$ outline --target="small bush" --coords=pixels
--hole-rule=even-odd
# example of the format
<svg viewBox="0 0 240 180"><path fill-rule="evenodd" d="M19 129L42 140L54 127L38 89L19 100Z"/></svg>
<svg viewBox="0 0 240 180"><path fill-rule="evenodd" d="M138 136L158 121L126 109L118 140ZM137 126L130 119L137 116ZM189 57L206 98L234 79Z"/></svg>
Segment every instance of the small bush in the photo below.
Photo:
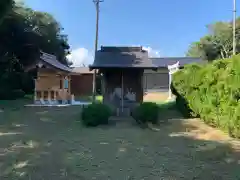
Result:
<svg viewBox="0 0 240 180"><path fill-rule="evenodd" d="M96 126L106 124L108 124L109 117L112 115L112 112L110 108L106 105L98 103L94 103L94 104L89 105L82 110L81 119L84 125L89 126Z"/></svg>
<svg viewBox="0 0 240 180"><path fill-rule="evenodd" d="M156 103L150 102L144 102L135 108L132 115L135 120L139 123L145 124L145 123L149 122L153 124L157 124L159 116L159 107Z"/></svg>

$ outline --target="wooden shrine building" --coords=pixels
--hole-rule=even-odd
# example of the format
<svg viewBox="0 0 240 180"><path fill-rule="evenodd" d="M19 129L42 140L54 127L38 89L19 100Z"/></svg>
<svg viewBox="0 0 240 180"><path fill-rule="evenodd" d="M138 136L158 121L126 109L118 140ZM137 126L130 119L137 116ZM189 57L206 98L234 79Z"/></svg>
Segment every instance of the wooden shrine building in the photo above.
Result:
<svg viewBox="0 0 240 180"><path fill-rule="evenodd" d="M119 114L121 113L130 115L131 109L135 106L143 101L143 77L144 69L155 69L156 67L151 61L148 57L148 52L140 47L114 47L102 46L101 49L96 52L94 62L90 67L90 69L98 69L102 76L102 84L103 102L113 108Z"/></svg>
<svg viewBox="0 0 240 180"><path fill-rule="evenodd" d="M25 70L30 70L34 68L37 68L37 74L35 80L35 91L34 100L35 102L41 100L50 100L55 101L70 100L71 98L71 92L70 85L72 68L69 67L64 65L57 60L55 56L42 52L41 53L40 58L36 60L33 65L29 67Z"/></svg>

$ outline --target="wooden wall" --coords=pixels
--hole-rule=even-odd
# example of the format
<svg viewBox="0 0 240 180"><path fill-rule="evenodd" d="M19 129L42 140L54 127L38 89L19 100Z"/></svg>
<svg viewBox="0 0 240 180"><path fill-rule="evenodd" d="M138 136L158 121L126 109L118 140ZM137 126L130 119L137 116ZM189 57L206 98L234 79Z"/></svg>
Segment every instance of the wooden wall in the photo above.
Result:
<svg viewBox="0 0 240 180"><path fill-rule="evenodd" d="M65 99L70 99L71 92L70 83L71 80L69 75L65 73L50 69L40 69L39 68L37 77L38 77L35 81L35 87L36 95L36 99L40 99L41 98L46 99L50 97L52 99L62 99L58 96L60 96ZM64 78L67 76L69 80L69 89L65 90L63 89L64 85Z"/></svg>
<svg viewBox="0 0 240 180"><path fill-rule="evenodd" d="M63 78L59 76L56 76L56 74L50 74L52 75L44 76L39 75L38 78L37 80L36 78L36 90L50 90L48 89L55 90L60 89L60 80Z"/></svg>
<svg viewBox="0 0 240 180"><path fill-rule="evenodd" d="M144 70L144 87L145 91L152 91L163 90L168 89L169 85L169 78L168 69L166 68L160 68L156 71L150 70Z"/></svg>
<svg viewBox="0 0 240 180"><path fill-rule="evenodd" d="M93 84L92 86L93 80L93 74L83 74L79 75L71 75L71 81L70 83L72 95L73 93L76 96L90 96L92 93Z"/></svg>
<svg viewBox="0 0 240 180"><path fill-rule="evenodd" d="M143 101L143 70L139 69L112 69L110 70L106 70L103 77L104 79L104 89L103 102L107 104L114 108L119 108L123 106L125 108L131 108ZM121 97L122 91L124 99L122 103ZM123 83L123 90L122 88L122 84ZM122 82L122 78L123 78L123 82Z"/></svg>

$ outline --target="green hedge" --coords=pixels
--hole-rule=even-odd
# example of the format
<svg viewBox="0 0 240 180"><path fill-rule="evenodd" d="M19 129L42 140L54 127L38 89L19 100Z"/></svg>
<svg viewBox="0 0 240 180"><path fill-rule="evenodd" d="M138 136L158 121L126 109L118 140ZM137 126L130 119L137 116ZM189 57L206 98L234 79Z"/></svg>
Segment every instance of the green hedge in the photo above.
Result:
<svg viewBox="0 0 240 180"><path fill-rule="evenodd" d="M81 115L81 119L84 125L89 126L96 126L106 124L108 124L108 121L112 113L111 109L106 105L99 103L95 103L93 104L86 106L88 107L83 108Z"/></svg>
<svg viewBox="0 0 240 180"><path fill-rule="evenodd" d="M143 103L136 107L133 111L132 115L135 120L139 123L144 124L148 122L149 122L153 124L157 124L159 117L159 107L156 103L150 102L143 102Z"/></svg>
<svg viewBox="0 0 240 180"><path fill-rule="evenodd" d="M231 135L231 136L240 138L240 69L240 56L235 56L232 58L219 60L203 65L194 64L187 66L183 69L174 74L172 84L172 89L173 93L177 96L176 102L177 106L183 114L187 117L194 117L198 116L202 119L208 124L212 126L217 127L223 130Z"/></svg>

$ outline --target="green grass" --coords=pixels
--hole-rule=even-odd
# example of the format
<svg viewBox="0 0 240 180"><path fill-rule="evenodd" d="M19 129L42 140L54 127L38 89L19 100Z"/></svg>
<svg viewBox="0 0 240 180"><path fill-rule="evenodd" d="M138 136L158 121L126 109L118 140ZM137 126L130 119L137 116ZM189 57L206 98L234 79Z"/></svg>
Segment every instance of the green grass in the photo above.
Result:
<svg viewBox="0 0 240 180"><path fill-rule="evenodd" d="M23 98L15 100L0 100L0 108L20 108L24 106L25 104L29 104L33 103L33 96L31 95L25 95Z"/></svg>
<svg viewBox="0 0 240 180"><path fill-rule="evenodd" d="M194 128L176 112L174 108L168 108L172 105L166 103L161 106L164 110L161 114L161 119L177 119L177 121L172 121L160 127L160 131L155 132L148 129L143 130L136 125L133 125L131 121L118 121L107 127L86 128L81 125L80 121L80 108L76 106L56 108L36 107L21 107L16 110L5 108L4 112L0 112L0 179L12 179L17 180L28 179L75 180L84 179L88 180L93 179L101 180L111 179L115 180L130 179L184 179L188 180L193 179L205 180L210 179L221 179L228 180L239 179L240 171L239 173L240 165L237 164L238 158L238 154L232 150L229 145L215 141L199 140L195 139L192 134L197 134L196 127ZM225 159L232 159L230 163ZM23 102L18 102L18 104L23 104ZM190 133L191 129L195 130ZM211 148L215 146L218 148Z"/></svg>
<svg viewBox="0 0 240 180"><path fill-rule="evenodd" d="M99 96L101 95L97 96L96 95L96 100L102 102L103 98L103 96Z"/></svg>
<svg viewBox="0 0 240 180"><path fill-rule="evenodd" d="M92 96L79 96L75 97L76 100L83 101L92 101ZM97 95L96 98L96 99L98 102L102 102L103 98L101 95Z"/></svg>

